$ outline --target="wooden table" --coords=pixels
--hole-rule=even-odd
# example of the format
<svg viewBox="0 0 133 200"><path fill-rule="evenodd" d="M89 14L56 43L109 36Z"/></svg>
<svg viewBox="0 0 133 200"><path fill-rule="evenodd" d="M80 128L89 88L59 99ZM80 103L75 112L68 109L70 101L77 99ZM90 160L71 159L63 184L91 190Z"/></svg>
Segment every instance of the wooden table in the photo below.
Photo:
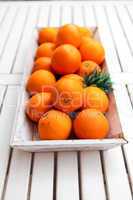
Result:
<svg viewBox="0 0 133 200"><path fill-rule="evenodd" d="M132 141L128 144L122 147L115 148L104 152L97 151L48 153L29 153L10 149L9 144L19 90L23 69L26 65L25 61L24 52L28 41L35 26L57 26L61 24L72 22L80 25L93 26L99 25L100 29L100 33L102 41L106 50L106 57L110 72L118 77L130 77L115 86L116 92L118 109L124 132L129 135L133 135L133 82L132 78L133 68L133 4L129 2L118 3L112 2L57 2L14 2L0 3L0 199L3 200L85 200L131 200L133 187L133 146Z"/></svg>

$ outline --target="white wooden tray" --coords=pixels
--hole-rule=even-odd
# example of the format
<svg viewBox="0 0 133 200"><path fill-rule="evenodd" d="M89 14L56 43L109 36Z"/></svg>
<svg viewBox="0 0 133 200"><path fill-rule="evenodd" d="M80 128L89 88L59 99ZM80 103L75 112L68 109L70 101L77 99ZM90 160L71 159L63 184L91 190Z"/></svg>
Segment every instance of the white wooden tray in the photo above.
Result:
<svg viewBox="0 0 133 200"><path fill-rule="evenodd" d="M109 110L107 114L107 118L109 119L110 125L110 130L109 137L105 139L99 140L95 139L95 140L90 139L88 140L77 139L59 140L55 141L55 140L51 141L45 140L47 141L41 141L38 139L37 128L35 124L28 120L25 114L25 103L26 101L29 97L28 93L25 90L25 85L27 81L28 76L31 74L32 66L33 68L34 57L37 46L37 37L38 35L36 30L31 36L31 41L27 41L27 48L25 51L25 56L26 62L24 60L24 63L29 63L26 67L24 64L24 73L22 82L21 86L20 95L17 106L16 115L13 128L11 139L10 143L11 147L24 150L27 151L33 152L48 151L61 151L84 150L103 150L107 149L123 144L127 143L127 140L122 131L121 126L120 120L118 115L115 100L115 95L114 93L110 95L110 106ZM99 41L100 39L97 26L91 29L95 32L95 36ZM105 66L103 66L108 72L108 67L106 64L106 59L103 65Z"/></svg>

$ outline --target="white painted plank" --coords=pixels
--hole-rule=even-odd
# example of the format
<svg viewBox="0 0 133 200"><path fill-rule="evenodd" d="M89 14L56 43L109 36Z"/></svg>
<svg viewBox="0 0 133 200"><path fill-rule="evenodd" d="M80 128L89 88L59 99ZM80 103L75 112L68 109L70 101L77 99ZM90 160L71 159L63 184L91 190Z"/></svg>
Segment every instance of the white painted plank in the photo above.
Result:
<svg viewBox="0 0 133 200"><path fill-rule="evenodd" d="M73 5L73 15L72 13L73 17L73 23L77 25L83 26L84 24L83 10L83 8L84 7L75 5L74 7Z"/></svg>
<svg viewBox="0 0 133 200"><path fill-rule="evenodd" d="M40 27L44 27L48 25L48 19L50 10L50 6L41 6L40 10L39 13L40 11L39 15L38 22L37 26Z"/></svg>
<svg viewBox="0 0 133 200"><path fill-rule="evenodd" d="M61 11L60 13L61 9L61 8L57 3L56 7L54 4L51 8L50 10L49 21L49 25L48 23L49 26L58 27L60 24L61 21L60 18Z"/></svg>
<svg viewBox="0 0 133 200"><path fill-rule="evenodd" d="M61 19L61 23L62 25L67 24L69 24L71 22L72 16L72 10L71 6L62 6Z"/></svg>
<svg viewBox="0 0 133 200"><path fill-rule="evenodd" d="M86 6L85 4L83 8L84 16L84 22L85 26L92 27L96 26L96 23L93 10L92 7L93 6L88 6L88 3Z"/></svg>
<svg viewBox="0 0 133 200"><path fill-rule="evenodd" d="M114 84L114 91L117 107L121 123L123 132L125 137L129 140L133 140L132 127L133 111L132 107L128 94L127 90L125 86L121 84L122 85L118 84ZM127 106L124 106L125 105Z"/></svg>
<svg viewBox="0 0 133 200"><path fill-rule="evenodd" d="M15 6L13 7L8 9L8 11L1 25L0 32L0 36L1 40L0 45L0 56L2 56L3 50L7 41L8 41L9 36L13 25L15 20L14 20L16 16L18 10L17 6Z"/></svg>
<svg viewBox="0 0 133 200"><path fill-rule="evenodd" d="M56 194L56 199L59 200L68 200L68 198L72 200L79 200L79 195L78 170L78 166L77 153L75 152L60 152L59 154L58 152L57 163L57 180L56 185L57 183Z"/></svg>
<svg viewBox="0 0 133 200"><path fill-rule="evenodd" d="M122 28L120 24L114 7L106 7L109 23L109 24L111 28L114 39L119 56L122 67L125 72L133 72L133 68L132 65L133 61L133 57L132 56L126 39L124 34L122 30Z"/></svg>
<svg viewBox="0 0 133 200"><path fill-rule="evenodd" d="M106 55L106 60L109 70L110 73L116 73L121 71L121 70L117 54L114 44L112 36L107 22L107 18L105 14L104 9L102 6L96 6L95 9L97 24L97 25L99 28L100 37L102 42L105 49Z"/></svg>
<svg viewBox="0 0 133 200"><path fill-rule="evenodd" d="M27 16L27 21L25 26L23 36L21 42L20 41L20 46L17 53L16 58L13 69L13 73L20 73L24 71L24 67L27 67L27 64L25 62L26 59L25 54L25 50L26 52L29 47L29 42L31 38L37 23L37 19L38 11L39 11L38 6L34 7L34 6L30 8L28 18ZM34 50L32 46L31 48L31 52L29 53L34 54Z"/></svg>
<svg viewBox="0 0 133 200"><path fill-rule="evenodd" d="M18 15L16 19L15 18L15 23L9 36L8 36L9 38L5 47L0 63L1 69L0 67L0 72L5 73L9 73L12 67L17 51L18 47L21 37L25 23L25 22L27 15L27 11L28 11L26 7L21 7L19 11L18 10Z"/></svg>
<svg viewBox="0 0 133 200"><path fill-rule="evenodd" d="M4 198L4 200L12 200L10 199L18 200L16 199L23 200L27 200L28 192L29 181L30 173L31 157L31 153L15 150L14 149L12 156L8 178L7 185L6 183L6 188Z"/></svg>
<svg viewBox="0 0 133 200"><path fill-rule="evenodd" d="M9 143L12 126L15 112L15 106L17 102L18 90L20 88L16 87L10 87L10 85L7 91L3 105L3 106L0 117L0 125L1 129L0 140L0 198L1 200L4 184L8 163L9 156L10 150Z"/></svg>
<svg viewBox="0 0 133 200"><path fill-rule="evenodd" d="M30 199L33 200L39 199L40 200L44 200L44 198L48 200L53 200L53 193L54 169L54 153L36 153L35 158L33 171L32 180L31 190L30 195Z"/></svg>
<svg viewBox="0 0 133 200"><path fill-rule="evenodd" d="M116 73L118 72L110 72L111 79L114 84L116 83L117 84L123 84L124 85L129 84L133 84L133 73L120 72Z"/></svg>
<svg viewBox="0 0 133 200"><path fill-rule="evenodd" d="M0 74L0 85L16 85L17 83L17 85L21 83L22 75L23 74Z"/></svg>
<svg viewBox="0 0 133 200"><path fill-rule="evenodd" d="M116 10L118 16L119 22L120 22L124 33L126 38L127 38L128 43L130 48L131 48L132 54L133 52L133 39L132 35L133 31L133 24L130 18L129 17L128 11L125 7L121 5L121 6L118 7L117 5Z"/></svg>
<svg viewBox="0 0 133 200"><path fill-rule="evenodd" d="M102 168L101 164L100 155L98 151L93 151L91 152L85 151L80 153L80 160L81 184L81 196L82 200L86 200L90 199L91 200L95 200L99 199L104 200L106 199L105 191L103 177Z"/></svg>
<svg viewBox="0 0 133 200"><path fill-rule="evenodd" d="M108 190L108 196L109 200L119 200L117 199L126 200L131 200L132 198L129 184L128 179L128 175L127 175L124 163L122 152L119 146L118 148L113 149L103 152L104 166L106 182Z"/></svg>

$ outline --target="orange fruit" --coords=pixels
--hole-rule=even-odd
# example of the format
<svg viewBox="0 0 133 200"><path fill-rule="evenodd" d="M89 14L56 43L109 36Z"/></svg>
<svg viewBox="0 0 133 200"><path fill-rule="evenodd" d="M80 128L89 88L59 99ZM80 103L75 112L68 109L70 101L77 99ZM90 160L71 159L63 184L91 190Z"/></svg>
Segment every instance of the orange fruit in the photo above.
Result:
<svg viewBox="0 0 133 200"><path fill-rule="evenodd" d="M43 28L39 30L39 39L38 40L39 44L45 43L46 42L50 42L55 43L56 42L57 32L58 34L58 29L56 28L50 27L46 27L48 28Z"/></svg>
<svg viewBox="0 0 133 200"><path fill-rule="evenodd" d="M71 112L76 110L82 106L82 101L83 87L80 81L75 79L69 78L61 78L61 79L57 81L55 85L57 92L58 93L54 94L55 103L55 107L60 110L66 112L66 113Z"/></svg>
<svg viewBox="0 0 133 200"><path fill-rule="evenodd" d="M37 49L36 54L36 58L43 57L52 57L53 53L54 49L55 51L56 45L54 43L46 42L48 43L44 43L40 45Z"/></svg>
<svg viewBox="0 0 133 200"><path fill-rule="evenodd" d="M66 45L62 45L57 48L56 49L53 54L52 61L52 67L55 72L59 74L70 74L75 72L79 69L81 62L81 56L79 51L73 46L69 44L64 44Z"/></svg>
<svg viewBox="0 0 133 200"><path fill-rule="evenodd" d="M105 52L103 47L101 43L93 39L88 37L84 37L82 40L80 47L81 57L82 55L82 60L90 60L96 62L97 64L101 64L104 60L105 56Z"/></svg>
<svg viewBox="0 0 133 200"><path fill-rule="evenodd" d="M75 119L73 124L75 135L76 133L77 138L84 139L102 139L106 137L109 131L109 125L108 121L104 115L103 114L103 113L95 109L85 109L80 112Z"/></svg>
<svg viewBox="0 0 133 200"><path fill-rule="evenodd" d="M80 33L76 25L71 24L67 24L59 28L59 30L57 36L57 43L58 45L65 44L70 44L76 47L79 47L81 42L81 38Z"/></svg>
<svg viewBox="0 0 133 200"><path fill-rule="evenodd" d="M93 108L98 110L102 112L106 112L109 106L109 100L105 92L99 88L94 86L88 86L90 87L86 87L84 90L83 99L83 107L86 108Z"/></svg>
<svg viewBox="0 0 133 200"><path fill-rule="evenodd" d="M82 77L89 75L95 71L96 69L99 73L101 70L100 66L96 63L92 61L86 60L87 61L83 61L80 66L78 74L81 76L84 76Z"/></svg>
<svg viewBox="0 0 133 200"><path fill-rule="evenodd" d="M34 65L33 71L36 71L41 69L50 71L51 69L51 58L49 57L41 57L37 59L36 58Z"/></svg>
<svg viewBox="0 0 133 200"><path fill-rule="evenodd" d="M55 110L51 110L49 111L43 115L39 121L38 127L39 135L39 136L41 140L64 140L68 138L70 134L71 130L72 124L70 117L66 114L60 111Z"/></svg>
<svg viewBox="0 0 133 200"><path fill-rule="evenodd" d="M84 27L82 27L78 26L78 29L82 37L84 36L87 37L92 37L93 35L92 31L88 28Z"/></svg>
<svg viewBox="0 0 133 200"><path fill-rule="evenodd" d="M35 122L38 122L42 115L50 109L52 104L52 98L51 93L46 93L46 92L44 93L39 93L33 96L27 101L26 108L26 113L31 120Z"/></svg>
<svg viewBox="0 0 133 200"><path fill-rule="evenodd" d="M30 76L27 83L27 91L31 93L32 94L38 93L41 92L45 92L50 91L53 86L54 85L56 81L55 77L50 71L44 70L39 70L34 72L30 75Z"/></svg>
<svg viewBox="0 0 133 200"><path fill-rule="evenodd" d="M68 78L80 81L82 84L83 80L83 77L79 76L81 75L75 74L68 74L62 77L63 78Z"/></svg>

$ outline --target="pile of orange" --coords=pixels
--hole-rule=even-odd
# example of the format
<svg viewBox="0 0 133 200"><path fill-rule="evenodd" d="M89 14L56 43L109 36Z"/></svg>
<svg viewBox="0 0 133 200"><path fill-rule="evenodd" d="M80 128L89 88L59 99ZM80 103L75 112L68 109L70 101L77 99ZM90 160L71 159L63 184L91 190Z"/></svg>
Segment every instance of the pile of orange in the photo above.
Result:
<svg viewBox="0 0 133 200"><path fill-rule="evenodd" d="M85 139L101 139L106 137L109 131L109 123L105 116L105 112L107 112L109 105L109 99L107 94L101 89L93 85L89 86L85 86L84 81L84 76L88 76L94 72L95 70L99 72L102 70L102 64L105 58L104 48L100 42L93 38L93 33L90 29L71 24L67 24L58 28L49 27L39 30L38 37L38 46L35 57L35 60L32 73L27 82L26 88L30 95L30 97L26 104L26 114L33 122L37 123L39 136L41 140L61 140L68 139L73 131L76 138ZM75 117L73 120L72 114L75 113Z"/></svg>

